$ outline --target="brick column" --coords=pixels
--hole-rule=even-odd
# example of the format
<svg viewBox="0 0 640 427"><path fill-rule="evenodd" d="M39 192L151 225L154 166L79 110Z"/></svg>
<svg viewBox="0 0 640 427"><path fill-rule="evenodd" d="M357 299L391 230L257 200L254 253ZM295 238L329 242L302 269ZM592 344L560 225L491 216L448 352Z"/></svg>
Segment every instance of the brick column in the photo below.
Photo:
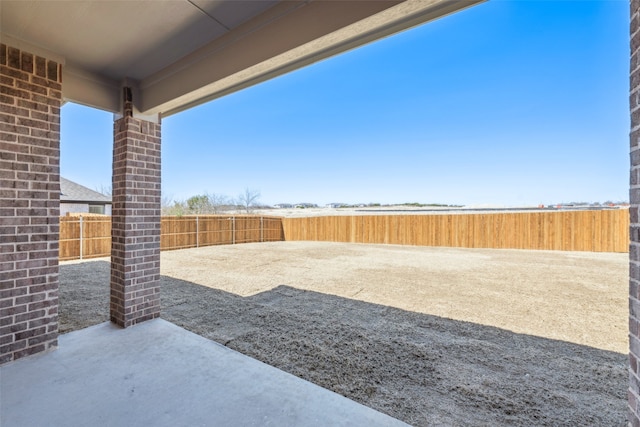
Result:
<svg viewBox="0 0 640 427"><path fill-rule="evenodd" d="M58 330L58 273L59 207L59 162L61 87L61 66L57 63L0 43L0 364L57 347Z"/></svg>
<svg viewBox="0 0 640 427"><path fill-rule="evenodd" d="M133 118L130 102L125 104L123 117L114 122L113 178L112 187L112 236L110 320L124 328L159 316L160 310L159 280L160 276L160 231L161 187L160 155L161 151L161 124Z"/></svg>
<svg viewBox="0 0 640 427"><path fill-rule="evenodd" d="M629 389L628 394L629 416L629 424L634 427L640 427L640 377L639 373L640 345L640 222L639 218L640 202L640 9L640 0L631 0L631 18L630 31L631 37L630 86L631 90L630 99L631 127L630 140L631 159L630 182L630 235L629 258L630 266L629 273L630 277L629 290L629 340L630 344L629 361Z"/></svg>

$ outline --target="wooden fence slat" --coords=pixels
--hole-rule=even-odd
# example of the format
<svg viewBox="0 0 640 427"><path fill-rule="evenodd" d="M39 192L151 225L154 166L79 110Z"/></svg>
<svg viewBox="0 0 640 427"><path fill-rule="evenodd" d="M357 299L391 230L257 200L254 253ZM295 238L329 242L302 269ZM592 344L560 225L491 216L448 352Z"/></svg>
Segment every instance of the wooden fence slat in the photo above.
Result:
<svg viewBox="0 0 640 427"><path fill-rule="evenodd" d="M76 259L82 257L82 259L109 256L111 249L111 218L106 216L90 215L86 216L82 216L83 226L83 235L82 256L80 256L80 216L72 215L60 217L59 254L60 260Z"/></svg>
<svg viewBox="0 0 640 427"><path fill-rule="evenodd" d="M500 248L606 252L628 252L629 236L629 212L626 208L617 210L464 214L426 215L386 215L330 216L294 218L266 217L247 215L209 215L199 216L161 217L161 250L169 250L223 244L255 242L309 240L361 243L480 248ZM109 256L111 248L111 217L92 215L82 217L83 258ZM80 259L80 216L66 216L60 218L60 260Z"/></svg>
<svg viewBox="0 0 640 427"><path fill-rule="evenodd" d="M161 250L170 250L222 244L231 244L234 240L238 243L268 241L282 241L285 237L282 217L266 217L243 215L209 215L200 216L166 217L161 217ZM83 225L82 242L82 257L80 253L80 216L60 216L60 260L66 260L109 256L111 251L111 217L94 215L88 216L82 216Z"/></svg>
<svg viewBox="0 0 640 427"><path fill-rule="evenodd" d="M626 208L613 210L506 213L459 214L431 215L370 215L333 217L327 216L308 218L286 218L282 220L284 240L325 240L358 243L376 243L477 248L498 248L605 252L627 252L629 237L629 212Z"/></svg>

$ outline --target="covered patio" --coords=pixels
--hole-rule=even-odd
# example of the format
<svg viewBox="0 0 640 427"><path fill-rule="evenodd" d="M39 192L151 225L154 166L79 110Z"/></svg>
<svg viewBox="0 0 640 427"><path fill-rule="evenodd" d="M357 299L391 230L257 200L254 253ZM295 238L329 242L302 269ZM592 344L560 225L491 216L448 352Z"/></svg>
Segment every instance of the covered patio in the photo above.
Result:
<svg viewBox="0 0 640 427"><path fill-rule="evenodd" d="M56 2L8 0L0 3L0 178L0 272L0 409L2 425L173 425L177 424L308 425L392 425L394 420L160 320L160 280L161 124L162 118L376 40L473 5L479 1L251 1L181 0L166 2L114 2L100 1ZM69 101L114 113L112 245L110 291L110 323L58 337L58 274L60 175L60 107Z"/></svg>
<svg viewBox="0 0 640 427"><path fill-rule="evenodd" d="M122 329L109 322L60 336L60 349L51 353L20 360L2 367L0 387L1 407L0 424L4 426L74 426L93 425L116 426L194 426L198 425L287 426L315 425L320 426L402 426L406 424L346 398L232 350L161 319L155 319L132 328Z"/></svg>
<svg viewBox="0 0 640 427"><path fill-rule="evenodd" d="M2 425L88 424L127 425L223 424L272 425L391 425L391 419L213 344L160 319L160 227L162 118L182 111L362 45L475 5L482 0L280 1L179 0L167 2L122 2L100 1L57 2L3 0L0 4L0 263L0 408ZM60 171L60 106L71 101L114 113L112 254L111 259L110 323L58 337L58 274ZM640 84L640 0L631 1L631 128L630 365L629 405L631 425L640 426L640 380L636 361L640 354L639 298L640 260L639 186ZM65 393L75 393L79 400L75 408L63 409ZM140 398L136 390L146 390Z"/></svg>

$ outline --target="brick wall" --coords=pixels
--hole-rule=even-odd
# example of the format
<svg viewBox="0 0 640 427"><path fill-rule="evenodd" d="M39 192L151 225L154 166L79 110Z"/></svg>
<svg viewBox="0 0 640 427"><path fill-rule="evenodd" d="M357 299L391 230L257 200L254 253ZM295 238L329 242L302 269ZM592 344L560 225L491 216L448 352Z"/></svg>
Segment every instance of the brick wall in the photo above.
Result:
<svg viewBox="0 0 640 427"><path fill-rule="evenodd" d="M159 123L154 123L132 117L130 109L125 105L124 117L114 122L114 148L112 198L111 300L110 304L111 320L120 326L127 327L146 320L158 317L160 312L159 286L160 272L160 220L161 198L160 157L161 127Z"/></svg>
<svg viewBox="0 0 640 427"><path fill-rule="evenodd" d="M639 218L640 196L640 12L640 0L631 0L631 23L630 28L631 40L630 83L631 92L630 97L631 127L630 139L631 159L630 184L630 239L629 256L630 264L629 305L630 309L629 324L629 339L630 343L629 362L630 367L629 371L630 385L628 394L629 412L629 421L631 426L640 427L640 380L638 363L640 358L640 225Z"/></svg>
<svg viewBox="0 0 640 427"><path fill-rule="evenodd" d="M61 66L57 63L0 43L0 364L22 357L57 347L58 317L58 244L59 222L59 159L61 87Z"/></svg>

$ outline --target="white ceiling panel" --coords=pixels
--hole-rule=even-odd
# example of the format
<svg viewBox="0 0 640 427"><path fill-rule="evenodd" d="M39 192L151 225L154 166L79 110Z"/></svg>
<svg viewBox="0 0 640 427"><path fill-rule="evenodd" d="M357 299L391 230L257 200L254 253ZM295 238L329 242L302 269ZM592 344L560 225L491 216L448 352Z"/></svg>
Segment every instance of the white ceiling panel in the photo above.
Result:
<svg viewBox="0 0 640 427"><path fill-rule="evenodd" d="M263 0L255 1L237 0L233 1L213 0L190 0L208 14L212 16L227 28L234 28L246 22L252 18L260 14L279 2L276 0Z"/></svg>
<svg viewBox="0 0 640 427"><path fill-rule="evenodd" d="M78 67L112 78L120 79L124 76L139 79L174 62L186 54L224 33L226 29L205 14L188 1L41 1L37 2L2 0L2 31L22 40L37 40L40 46L54 52L63 52L68 61Z"/></svg>

